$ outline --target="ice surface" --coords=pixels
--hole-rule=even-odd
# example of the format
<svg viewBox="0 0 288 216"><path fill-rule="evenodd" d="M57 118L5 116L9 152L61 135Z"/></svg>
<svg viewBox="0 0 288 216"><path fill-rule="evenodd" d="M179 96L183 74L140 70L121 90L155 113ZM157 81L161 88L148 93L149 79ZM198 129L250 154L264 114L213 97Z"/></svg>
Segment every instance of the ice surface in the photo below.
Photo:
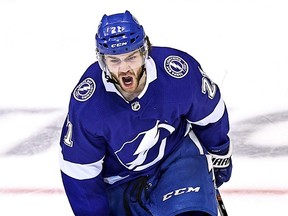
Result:
<svg viewBox="0 0 288 216"><path fill-rule="evenodd" d="M58 142L60 130L67 108L70 92L84 71L95 59L95 45L94 36L100 19L104 13L110 14L130 10L144 26L146 31L154 45L171 46L188 52L198 60L206 72L221 88L223 96L230 111L231 127L231 138L234 144L235 151L233 160L234 168L231 181L221 187L222 196L229 214L233 216L253 215L286 215L288 211L288 174L287 170L288 158L288 102L287 98L288 90L288 32L287 28L288 12L287 3L283 0L217 0L185 0L171 1L157 0L162 7L160 11L153 0L124 0L120 1L108 0L104 1L90 0L81 1L71 0L46 0L41 1L31 0L0 0L0 77L1 94L0 111L0 129L2 142L0 146L0 215L36 215L73 215L63 191L58 165Z"/></svg>

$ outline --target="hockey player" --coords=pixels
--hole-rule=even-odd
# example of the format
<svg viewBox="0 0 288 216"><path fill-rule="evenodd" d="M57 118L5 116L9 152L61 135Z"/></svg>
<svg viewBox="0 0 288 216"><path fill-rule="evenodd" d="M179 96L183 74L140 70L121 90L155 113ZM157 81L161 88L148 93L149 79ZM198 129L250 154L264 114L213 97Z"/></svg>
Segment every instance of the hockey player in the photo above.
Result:
<svg viewBox="0 0 288 216"><path fill-rule="evenodd" d="M142 27L128 10L123 13L103 16L96 34L96 51L98 61L89 66L72 93L67 117L62 129L61 142L60 163L62 178L66 193L75 216L137 215L142 216L206 215L217 216L217 204L214 189L230 179L232 167L231 158L232 151L228 135L229 125L227 110L217 85L211 81L198 62L187 53L173 48L152 46Z"/></svg>

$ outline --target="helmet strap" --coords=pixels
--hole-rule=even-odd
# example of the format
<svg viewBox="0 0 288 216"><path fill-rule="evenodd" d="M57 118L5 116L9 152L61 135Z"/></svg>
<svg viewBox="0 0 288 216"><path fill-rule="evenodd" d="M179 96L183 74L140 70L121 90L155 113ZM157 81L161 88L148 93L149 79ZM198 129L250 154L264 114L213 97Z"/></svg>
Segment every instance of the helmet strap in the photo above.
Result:
<svg viewBox="0 0 288 216"><path fill-rule="evenodd" d="M106 70L102 70L104 71L104 75L106 79L106 81L114 84L118 84L119 86L119 83L115 80L110 77L107 73Z"/></svg>
<svg viewBox="0 0 288 216"><path fill-rule="evenodd" d="M142 70L140 74L138 82L140 82L141 79L144 73L145 71L146 73L146 69L144 64L142 67Z"/></svg>

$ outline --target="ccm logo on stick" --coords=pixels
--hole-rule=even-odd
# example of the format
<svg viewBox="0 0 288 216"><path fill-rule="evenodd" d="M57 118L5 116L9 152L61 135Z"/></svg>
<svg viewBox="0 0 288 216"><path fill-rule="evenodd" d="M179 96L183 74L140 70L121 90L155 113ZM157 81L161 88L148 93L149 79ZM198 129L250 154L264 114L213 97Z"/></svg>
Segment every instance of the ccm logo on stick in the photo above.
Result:
<svg viewBox="0 0 288 216"><path fill-rule="evenodd" d="M184 194L184 193L199 192L200 188L201 187L194 187L196 188L190 187L186 187L188 188L181 188L174 191L168 193L163 196L163 201L165 201L169 199L174 196L178 196Z"/></svg>

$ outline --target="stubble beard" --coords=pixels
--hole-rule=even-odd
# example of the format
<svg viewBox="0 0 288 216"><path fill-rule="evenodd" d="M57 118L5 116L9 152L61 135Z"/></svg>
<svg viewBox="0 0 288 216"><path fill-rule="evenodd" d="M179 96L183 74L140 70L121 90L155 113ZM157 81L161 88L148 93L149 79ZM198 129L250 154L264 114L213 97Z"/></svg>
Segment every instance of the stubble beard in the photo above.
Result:
<svg viewBox="0 0 288 216"><path fill-rule="evenodd" d="M118 77L117 75L116 77L115 74L111 74L113 79L117 82L118 86L122 89L121 90L129 94L130 93L135 93L139 85L141 79L143 75L143 68L141 68L141 72L138 75L138 77L134 71L130 71L125 73L119 73ZM122 81L123 76L128 76L132 77L132 84L133 88L128 88L130 87L125 86L123 79Z"/></svg>

